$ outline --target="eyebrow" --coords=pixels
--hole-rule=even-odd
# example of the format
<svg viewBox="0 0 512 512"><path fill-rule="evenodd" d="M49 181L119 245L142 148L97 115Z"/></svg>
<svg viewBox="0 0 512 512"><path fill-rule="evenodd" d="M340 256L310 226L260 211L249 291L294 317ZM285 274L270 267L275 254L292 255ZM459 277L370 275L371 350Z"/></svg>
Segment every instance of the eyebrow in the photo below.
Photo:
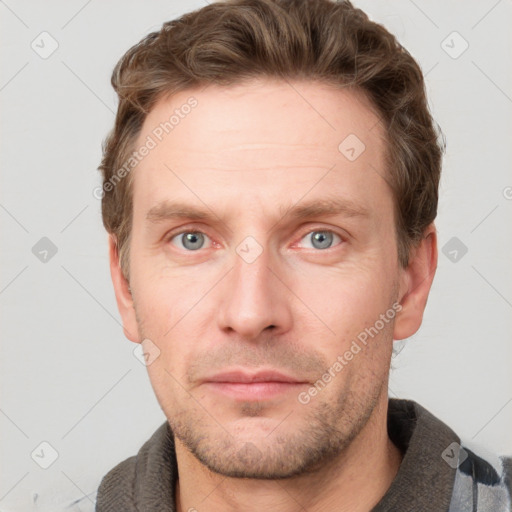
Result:
<svg viewBox="0 0 512 512"><path fill-rule="evenodd" d="M336 198L323 198L280 208L279 211L280 219L286 217L292 220L302 220L317 217L329 217L341 215L348 217L369 217L369 211L364 207L349 200L335 197ZM158 223L170 220L179 219L198 220L214 222L220 218L207 207L203 208L198 208L184 202L179 201L175 202L164 200L153 207L147 212L146 217L147 221L151 223Z"/></svg>

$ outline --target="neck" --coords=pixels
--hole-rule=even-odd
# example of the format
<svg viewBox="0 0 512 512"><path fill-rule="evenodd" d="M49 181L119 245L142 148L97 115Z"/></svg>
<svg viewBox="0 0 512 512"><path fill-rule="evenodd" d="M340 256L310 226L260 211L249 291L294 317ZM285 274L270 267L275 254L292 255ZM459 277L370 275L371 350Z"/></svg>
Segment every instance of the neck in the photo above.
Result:
<svg viewBox="0 0 512 512"><path fill-rule="evenodd" d="M231 478L213 473L206 468L176 439L176 448L179 476L176 486L176 512L206 509L212 512L251 511L267 511L294 512L305 509L311 512L331 510L358 512L368 512L378 503L391 484L400 466L402 455L387 435L387 396L383 396L362 431L338 457L315 472L283 480L264 480Z"/></svg>

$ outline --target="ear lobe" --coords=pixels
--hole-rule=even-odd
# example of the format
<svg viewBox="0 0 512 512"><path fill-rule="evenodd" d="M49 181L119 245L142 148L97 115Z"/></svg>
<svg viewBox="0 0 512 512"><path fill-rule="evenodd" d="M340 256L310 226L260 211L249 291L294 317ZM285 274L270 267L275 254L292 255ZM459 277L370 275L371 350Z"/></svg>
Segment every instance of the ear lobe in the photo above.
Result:
<svg viewBox="0 0 512 512"><path fill-rule="evenodd" d="M432 222L425 231L424 236L418 245L412 249L408 266L402 270L402 275L400 279L400 289L399 296L402 309L396 318L394 329L394 340L406 339L416 333L422 323L423 315L437 266L437 236L435 227Z"/></svg>
<svg viewBox="0 0 512 512"><path fill-rule="evenodd" d="M110 270L116 298L117 306L123 322L123 330L126 337L131 341L137 343L141 342L138 335L137 319L136 318L132 295L130 289L129 284L121 269L118 250L117 241L114 235L109 235L109 248Z"/></svg>

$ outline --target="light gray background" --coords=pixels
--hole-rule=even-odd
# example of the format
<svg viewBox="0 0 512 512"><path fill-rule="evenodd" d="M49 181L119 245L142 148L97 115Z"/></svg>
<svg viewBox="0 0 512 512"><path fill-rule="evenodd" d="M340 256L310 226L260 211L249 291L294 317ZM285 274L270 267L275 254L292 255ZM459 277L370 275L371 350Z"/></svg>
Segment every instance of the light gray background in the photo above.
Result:
<svg viewBox="0 0 512 512"><path fill-rule="evenodd" d="M116 102L109 76L120 55L149 32L186 11L205 5L204 1L30 1L0 0L0 39L3 56L0 81L1 121L1 263L0 286L1 330L0 511L51 510L81 497L80 510L93 510L94 493L102 476L118 462L132 455L165 419L156 401L144 366L132 355L135 345L123 337L108 270L107 239L100 219L100 203L91 193L99 183L100 144L113 123ZM394 359L389 395L414 399L448 423L461 437L495 452L512 454L511 317L512 300L511 231L512 38L509 28L512 11L512 1L382 1L358 0L354 3L390 29L420 63L425 73L432 110L447 138L438 222L440 249L439 266L422 328L413 338L396 346L403 351ZM53 465L44 471L30 456L46 440L60 455ZM42 237L48 237L59 251L42 263L31 250ZM455 236L467 247L467 254L458 253L455 263L440 250ZM40 33L46 30L58 43L57 51L43 60L30 45L48 52L51 42ZM43 447L39 461L51 453ZM465 40L470 46L460 56Z"/></svg>

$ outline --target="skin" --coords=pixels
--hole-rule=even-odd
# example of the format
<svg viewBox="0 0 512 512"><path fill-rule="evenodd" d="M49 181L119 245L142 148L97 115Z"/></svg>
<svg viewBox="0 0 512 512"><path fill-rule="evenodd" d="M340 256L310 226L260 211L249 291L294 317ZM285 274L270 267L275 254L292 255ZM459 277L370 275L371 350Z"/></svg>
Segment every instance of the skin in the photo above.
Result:
<svg viewBox="0 0 512 512"><path fill-rule="evenodd" d="M393 340L409 337L419 328L437 263L437 245L434 225L429 226L421 243L412 249L409 266L403 269L398 262L392 193L384 178L385 131L368 100L359 92L310 81L288 83L270 80L255 80L234 86L188 90L159 101L146 118L138 145L193 94L199 103L138 165L134 173L133 227L130 243L130 284L122 274L114 236L110 240L111 273L126 336L137 344L147 339L161 352L148 367L151 384L174 433L179 473L176 510L224 511L370 510L385 494L398 470L402 455L388 437L386 429L388 379ZM213 374L236 368L252 372L261 369L277 369L301 381L278 394L260 399L225 395L206 381ZM331 378L330 382L305 404L298 401L350 347L359 334L399 303L401 310ZM288 209L334 197L351 206L340 213L293 219ZM176 201L211 212L213 219L185 219L147 214L164 201ZM365 150L352 162L337 147L351 133L365 144ZM179 231L204 233L187 242ZM258 256L249 263L242 255Z"/></svg>

